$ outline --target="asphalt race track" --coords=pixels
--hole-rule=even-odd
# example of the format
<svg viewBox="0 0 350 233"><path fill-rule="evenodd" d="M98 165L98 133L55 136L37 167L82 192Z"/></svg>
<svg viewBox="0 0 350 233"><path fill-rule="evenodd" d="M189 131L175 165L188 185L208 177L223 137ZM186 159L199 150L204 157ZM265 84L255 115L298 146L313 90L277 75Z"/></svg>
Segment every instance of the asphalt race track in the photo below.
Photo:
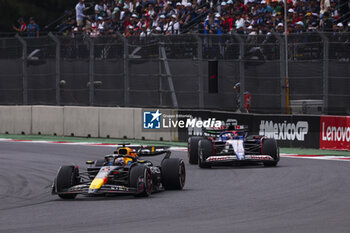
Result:
<svg viewBox="0 0 350 233"><path fill-rule="evenodd" d="M184 191L171 191L155 194L148 198L137 198L130 196L99 197L95 198L79 196L74 200L62 200L57 196L51 196L49 187L60 165L79 164L81 171L86 161L100 158L104 155L112 152L113 148L104 147L14 142L0 142L0 232L134 232L183 232L187 233L198 232L269 232L318 232L350 232L350 163L342 161L329 161L283 158L277 168L265 168L261 166L243 166L202 169L188 164L186 152L173 152L172 156L186 159L187 177ZM150 158L156 163L161 160L162 156Z"/></svg>

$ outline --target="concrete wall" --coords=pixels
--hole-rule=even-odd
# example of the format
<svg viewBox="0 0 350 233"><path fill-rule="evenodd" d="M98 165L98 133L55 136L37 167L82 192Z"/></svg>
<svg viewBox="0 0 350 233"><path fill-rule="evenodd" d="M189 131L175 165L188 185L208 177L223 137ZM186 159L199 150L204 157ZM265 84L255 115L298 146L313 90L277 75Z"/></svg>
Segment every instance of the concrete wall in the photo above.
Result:
<svg viewBox="0 0 350 233"><path fill-rule="evenodd" d="M64 108L64 118L63 116L64 121L63 126L64 124L64 136L77 136L88 137L86 136L95 137L99 137L99 109L95 107L78 107L68 106Z"/></svg>
<svg viewBox="0 0 350 233"><path fill-rule="evenodd" d="M134 118L134 109L130 108L100 108L99 113L100 137L122 138L126 137L127 138L136 138L134 133L135 129Z"/></svg>
<svg viewBox="0 0 350 233"><path fill-rule="evenodd" d="M21 134L23 133L28 134L32 132L32 125L31 121L32 117L32 107L30 106L0 106L0 133L17 134Z"/></svg>
<svg viewBox="0 0 350 233"><path fill-rule="evenodd" d="M178 137L177 129L162 131L149 131L143 130L142 119L142 108L95 107L59 106L0 106L0 133L17 134L32 134L53 135L61 136L100 137L139 139L154 140L177 141ZM162 109L161 113L174 114L176 110L170 110Z"/></svg>
<svg viewBox="0 0 350 233"><path fill-rule="evenodd" d="M32 125L32 134L36 134L51 135L63 136L64 134L64 109L63 107L49 106L32 106L32 121L31 119Z"/></svg>

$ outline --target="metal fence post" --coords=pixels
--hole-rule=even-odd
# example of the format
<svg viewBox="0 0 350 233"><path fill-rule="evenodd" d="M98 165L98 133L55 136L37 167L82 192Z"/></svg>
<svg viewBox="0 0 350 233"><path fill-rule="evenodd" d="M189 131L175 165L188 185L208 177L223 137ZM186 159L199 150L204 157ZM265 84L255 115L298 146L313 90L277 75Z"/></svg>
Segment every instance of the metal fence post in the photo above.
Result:
<svg viewBox="0 0 350 233"><path fill-rule="evenodd" d="M129 69L129 57L128 44L128 40L119 32L117 32L117 36L123 41L123 57L124 63L123 67L124 71L124 106L129 106Z"/></svg>
<svg viewBox="0 0 350 233"><path fill-rule="evenodd" d="M322 32L318 32L323 41L323 113L326 114L328 113L328 93L329 87L328 83L329 75L328 69L329 65L329 40Z"/></svg>
<svg viewBox="0 0 350 233"><path fill-rule="evenodd" d="M60 105L60 81L61 77L60 66L60 42L58 38L54 36L50 31L48 35L56 44L56 54L55 76L55 82L56 100L56 105Z"/></svg>
<svg viewBox="0 0 350 233"><path fill-rule="evenodd" d="M279 33L273 33L273 34L278 41L279 43L280 57L279 55L280 63L280 88L281 106L281 113L286 113L286 94L285 90L286 86L286 68L285 64L286 64L285 58L286 60L285 51L285 40L283 40Z"/></svg>
<svg viewBox="0 0 350 233"><path fill-rule="evenodd" d="M243 112L245 112L245 101L244 97L245 87L245 81L244 62L244 42L240 35L234 32L233 34L235 38L239 41L240 47L239 65L240 81L240 110Z"/></svg>
<svg viewBox="0 0 350 233"><path fill-rule="evenodd" d="M158 41L158 70L159 86L159 105L162 106L163 106L163 86L162 81L163 77L162 68L162 61L161 56L162 58L161 51L161 43L162 42Z"/></svg>
<svg viewBox="0 0 350 233"><path fill-rule="evenodd" d="M161 58L164 63L164 66L168 83L171 92L172 104L173 102L173 107L178 108L178 103L175 90L171 73L170 68L166 54L165 47L164 48L165 43L164 42L160 42L160 44Z"/></svg>
<svg viewBox="0 0 350 233"><path fill-rule="evenodd" d="M94 42L92 38L88 37L87 36L89 43L89 51L90 49L89 58L89 105L92 106L93 106L94 102Z"/></svg>
<svg viewBox="0 0 350 233"><path fill-rule="evenodd" d="M199 107L200 109L204 108L204 96L203 73L202 75L203 67L203 56L202 51L203 47L201 38L197 35L196 37L197 41L197 45L198 67L198 95Z"/></svg>
<svg viewBox="0 0 350 233"><path fill-rule="evenodd" d="M22 79L23 97L23 105L27 105L28 103L28 84L27 65L27 42L21 37L17 34L16 33L16 37L22 45Z"/></svg>

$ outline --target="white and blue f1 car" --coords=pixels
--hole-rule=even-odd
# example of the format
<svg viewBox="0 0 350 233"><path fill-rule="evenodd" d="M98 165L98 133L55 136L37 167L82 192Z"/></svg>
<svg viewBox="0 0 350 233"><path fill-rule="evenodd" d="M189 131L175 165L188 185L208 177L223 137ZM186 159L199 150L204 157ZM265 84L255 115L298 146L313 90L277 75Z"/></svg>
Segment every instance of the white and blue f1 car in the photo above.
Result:
<svg viewBox="0 0 350 233"><path fill-rule="evenodd" d="M264 136L254 135L248 135L247 128L246 126L238 125L231 126L223 130L204 130L204 136L193 136L188 139L188 156L190 164L198 164L200 168L209 168L213 165L235 163L261 163L265 166L276 166L280 159L279 150L276 140Z"/></svg>

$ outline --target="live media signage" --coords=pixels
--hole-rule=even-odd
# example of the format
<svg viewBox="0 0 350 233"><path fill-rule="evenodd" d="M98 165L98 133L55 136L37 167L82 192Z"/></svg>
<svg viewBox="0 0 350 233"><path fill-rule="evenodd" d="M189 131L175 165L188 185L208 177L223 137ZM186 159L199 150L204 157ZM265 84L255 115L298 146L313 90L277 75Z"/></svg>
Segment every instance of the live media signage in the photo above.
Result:
<svg viewBox="0 0 350 233"><path fill-rule="evenodd" d="M324 149L345 150L350 150L350 116L321 116L320 123L320 149Z"/></svg>

